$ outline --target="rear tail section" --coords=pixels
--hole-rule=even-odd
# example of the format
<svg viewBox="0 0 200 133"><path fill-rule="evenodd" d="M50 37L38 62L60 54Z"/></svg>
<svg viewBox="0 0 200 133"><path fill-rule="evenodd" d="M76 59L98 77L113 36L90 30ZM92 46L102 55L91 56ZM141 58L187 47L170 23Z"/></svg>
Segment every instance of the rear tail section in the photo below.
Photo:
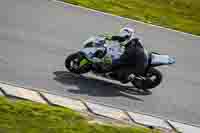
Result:
<svg viewBox="0 0 200 133"><path fill-rule="evenodd" d="M150 55L151 60L150 65L153 66L170 65L175 63L175 58L173 57L171 57L167 55L162 55L155 53L151 53L151 57Z"/></svg>

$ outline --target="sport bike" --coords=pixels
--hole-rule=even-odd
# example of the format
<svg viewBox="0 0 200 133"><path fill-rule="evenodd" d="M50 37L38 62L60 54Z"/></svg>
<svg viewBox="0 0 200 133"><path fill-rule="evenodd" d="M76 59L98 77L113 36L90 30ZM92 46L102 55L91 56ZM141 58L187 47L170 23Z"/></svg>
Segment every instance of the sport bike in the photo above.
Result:
<svg viewBox="0 0 200 133"><path fill-rule="evenodd" d="M118 45L114 44L116 43L106 44L109 42L107 42L101 47L97 47L93 44L96 40L104 40L104 38L102 39L102 36L93 36L95 37L91 37L82 44L84 44L83 48L76 52L68 56L65 61L65 67L71 72L77 74L82 74L86 73L91 72L99 76L113 80L117 80L116 79L108 75L114 75L114 73L117 70L113 71L112 69L108 71L103 72L98 70L98 67L93 64L95 64L91 57L97 56L103 56L105 55L105 51L108 52L109 50L118 52L118 54L115 53L115 57L113 58L119 58L122 53L124 52L122 48ZM157 53L153 52L149 52L148 55L148 67L146 68L145 75L141 76L132 76L128 75L131 77L130 82L135 87L138 89L146 90L154 88L160 84L162 81L163 77L162 73L155 67L166 65L170 65L175 63L175 58L168 55L164 55ZM133 75L135 74L130 74Z"/></svg>

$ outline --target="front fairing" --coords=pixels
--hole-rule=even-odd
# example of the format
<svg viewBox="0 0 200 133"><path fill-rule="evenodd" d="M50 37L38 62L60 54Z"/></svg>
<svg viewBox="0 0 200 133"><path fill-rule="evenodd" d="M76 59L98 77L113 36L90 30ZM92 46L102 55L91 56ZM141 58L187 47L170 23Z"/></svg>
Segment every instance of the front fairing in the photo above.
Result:
<svg viewBox="0 0 200 133"><path fill-rule="evenodd" d="M95 40L95 36L93 36L89 38L83 42L83 44L84 46L89 43L93 43Z"/></svg>
<svg viewBox="0 0 200 133"><path fill-rule="evenodd" d="M95 54L98 50L103 51L107 50L106 49L105 47L90 47L88 48L82 48L80 51L88 60L93 61L93 56L94 58Z"/></svg>
<svg viewBox="0 0 200 133"><path fill-rule="evenodd" d="M83 44L84 46L90 43L93 44L94 48L96 46L94 45L99 43L98 42L106 40L106 37L104 36L91 36L91 37L84 41Z"/></svg>
<svg viewBox="0 0 200 133"><path fill-rule="evenodd" d="M88 59L92 58L97 50L95 47L90 47L88 48L82 48L80 51L81 53L85 55Z"/></svg>

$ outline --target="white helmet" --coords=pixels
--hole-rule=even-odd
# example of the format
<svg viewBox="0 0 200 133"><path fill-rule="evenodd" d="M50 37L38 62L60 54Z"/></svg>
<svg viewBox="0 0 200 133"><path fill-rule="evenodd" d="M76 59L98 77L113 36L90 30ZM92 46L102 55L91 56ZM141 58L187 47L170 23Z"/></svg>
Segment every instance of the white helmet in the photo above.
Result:
<svg viewBox="0 0 200 133"><path fill-rule="evenodd" d="M135 30L131 28L127 27L123 27L125 28L120 29L119 36L122 37L127 38L125 39L129 40L134 36Z"/></svg>

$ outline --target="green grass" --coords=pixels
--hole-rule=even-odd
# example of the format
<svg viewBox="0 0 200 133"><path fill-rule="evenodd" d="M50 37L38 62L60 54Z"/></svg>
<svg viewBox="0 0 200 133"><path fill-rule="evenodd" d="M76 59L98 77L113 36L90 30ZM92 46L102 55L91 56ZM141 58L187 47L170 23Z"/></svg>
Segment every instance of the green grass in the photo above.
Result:
<svg viewBox="0 0 200 133"><path fill-rule="evenodd" d="M200 0L63 0L66 2L87 7L90 8L106 12L138 20L157 25L182 31L198 35L200 35Z"/></svg>
<svg viewBox="0 0 200 133"><path fill-rule="evenodd" d="M58 107L49 106L47 105L30 102L24 101L18 101L14 102L2 97L0 97L0 133L150 133L152 132L148 129L139 127L129 128L131 127L117 127L105 125L92 124L88 124L88 120L83 117L79 114L69 109Z"/></svg>

